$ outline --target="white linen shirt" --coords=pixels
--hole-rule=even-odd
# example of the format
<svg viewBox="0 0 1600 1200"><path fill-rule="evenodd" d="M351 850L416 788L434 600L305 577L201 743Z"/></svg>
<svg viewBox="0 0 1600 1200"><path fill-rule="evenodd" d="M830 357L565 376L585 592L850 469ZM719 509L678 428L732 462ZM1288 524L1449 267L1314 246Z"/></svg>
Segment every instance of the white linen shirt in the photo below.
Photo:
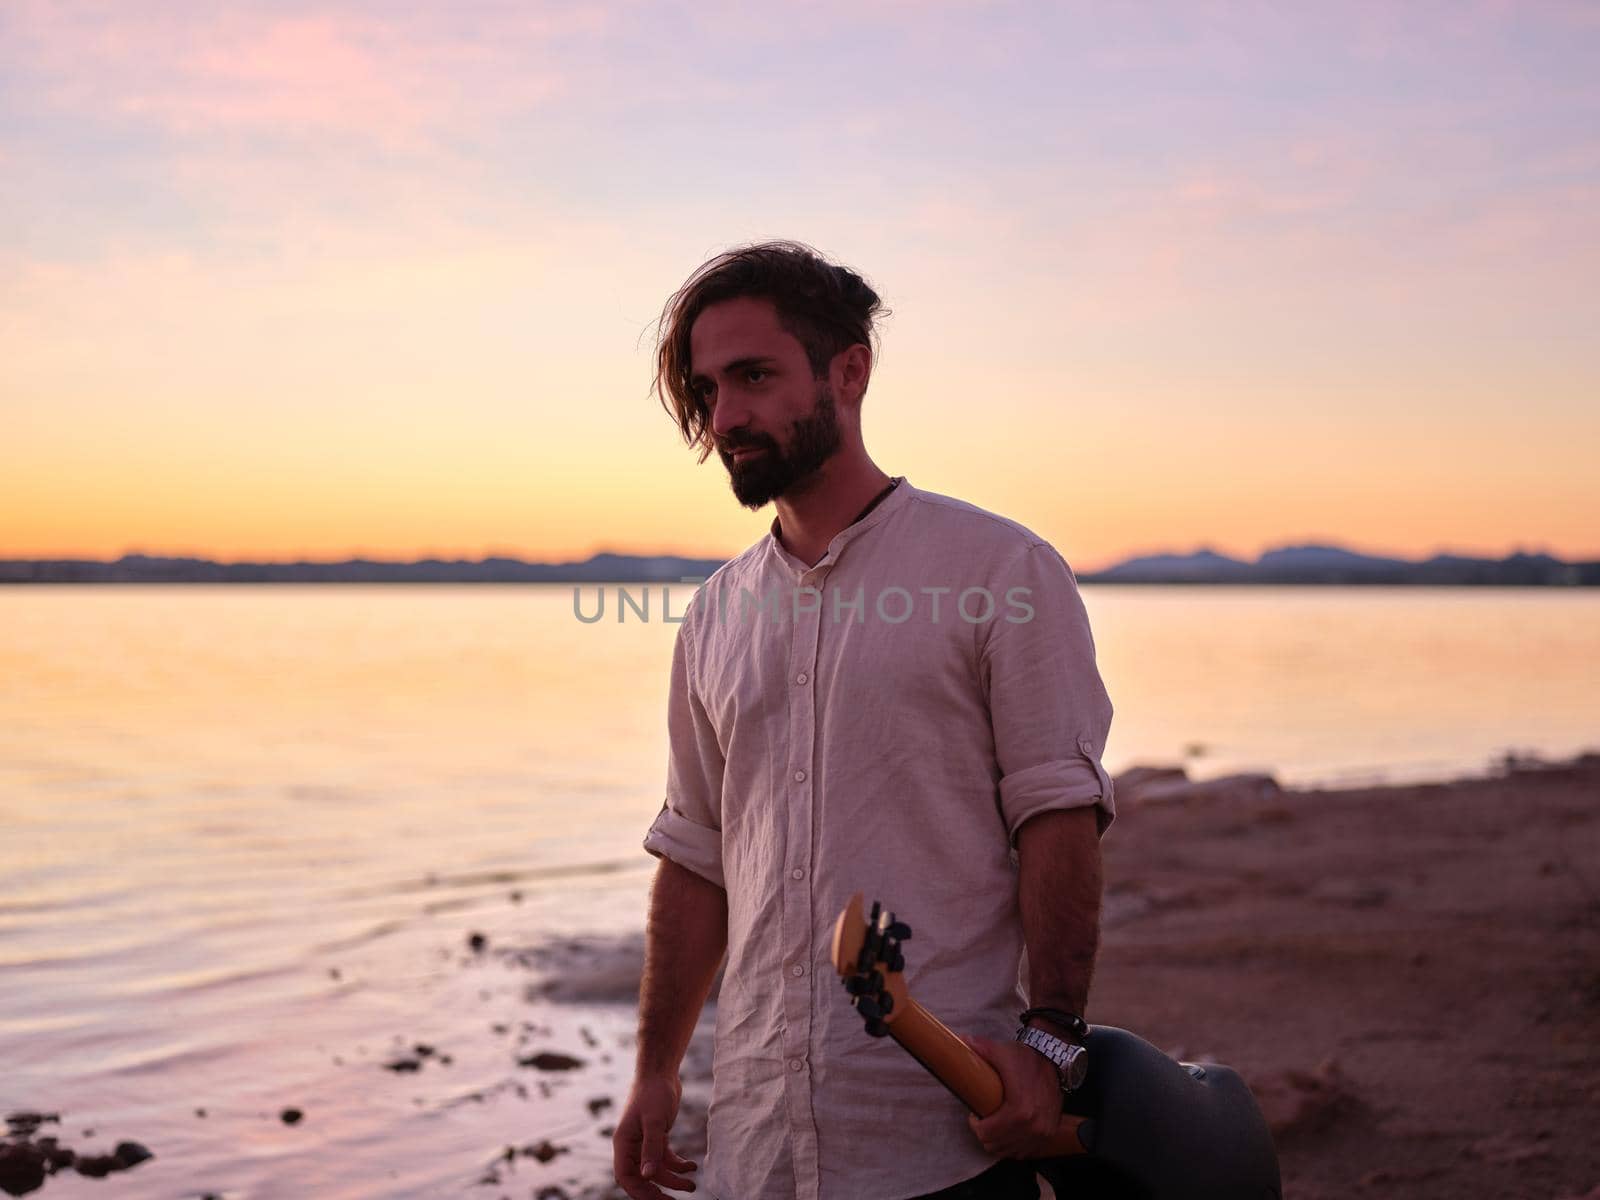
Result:
<svg viewBox="0 0 1600 1200"><path fill-rule="evenodd" d="M971 1134L963 1105L891 1039L870 1038L830 962L832 927L853 892L880 900L914 931L904 950L910 994L953 1029L1008 1041L1026 1000L1018 979L1024 951L1015 842L1018 827L1040 812L1094 805L1102 836L1114 817L1113 785L1101 763L1113 711L1097 669L1087 616L1071 568L1051 545L1020 525L956 499L917 490L903 479L875 508L836 536L814 567L789 554L773 532L718 570L697 592L677 633L671 669L667 797L643 844L727 890L728 961L716 1011L712 1095L701 1187L719 1200L892 1200L938 1190L977 1174L996 1161Z"/></svg>

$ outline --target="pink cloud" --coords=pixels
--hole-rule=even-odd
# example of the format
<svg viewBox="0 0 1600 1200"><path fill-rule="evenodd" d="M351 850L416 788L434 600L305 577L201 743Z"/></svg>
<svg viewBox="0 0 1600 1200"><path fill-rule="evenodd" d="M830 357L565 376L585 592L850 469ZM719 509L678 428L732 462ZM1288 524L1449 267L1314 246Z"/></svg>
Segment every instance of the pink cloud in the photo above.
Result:
<svg viewBox="0 0 1600 1200"><path fill-rule="evenodd" d="M152 118L180 132L229 127L270 131L330 129L381 133L415 129L424 117L427 98L394 53L386 54L348 22L316 16L263 22L233 21L171 64L178 69L157 79L144 78L115 99L122 112Z"/></svg>
<svg viewBox="0 0 1600 1200"><path fill-rule="evenodd" d="M602 8L558 19L537 12L497 14L489 21L449 23L446 13L377 15L350 8L269 6L217 10L185 7L138 11L24 2L14 20L27 46L28 61L48 100L60 110L96 116L121 115L183 136L236 133L294 137L323 134L352 135L390 145L414 144L464 116L535 106L563 90L566 80L550 41L603 30L607 19Z"/></svg>

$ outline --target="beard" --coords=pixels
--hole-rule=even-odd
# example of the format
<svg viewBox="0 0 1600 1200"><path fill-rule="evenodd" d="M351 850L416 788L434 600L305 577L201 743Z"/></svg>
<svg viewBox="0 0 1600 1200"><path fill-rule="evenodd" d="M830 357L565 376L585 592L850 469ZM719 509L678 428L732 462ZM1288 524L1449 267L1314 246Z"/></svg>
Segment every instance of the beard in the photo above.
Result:
<svg viewBox="0 0 1600 1200"><path fill-rule="evenodd" d="M792 422L788 448L784 451L770 434L750 433L724 440L718 453L728 471L733 492L741 504L754 510L791 491L800 489L841 446L842 438L834 398L827 381L819 381L812 412ZM732 450L753 447L762 452L737 463L732 457Z"/></svg>

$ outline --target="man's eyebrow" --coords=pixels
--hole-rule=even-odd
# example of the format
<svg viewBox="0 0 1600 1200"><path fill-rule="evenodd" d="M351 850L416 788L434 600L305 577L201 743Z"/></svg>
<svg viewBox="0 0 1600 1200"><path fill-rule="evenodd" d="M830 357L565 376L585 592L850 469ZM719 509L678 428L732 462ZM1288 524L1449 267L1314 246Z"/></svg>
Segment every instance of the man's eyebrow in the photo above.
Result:
<svg viewBox="0 0 1600 1200"><path fill-rule="evenodd" d="M733 373L754 368L764 368L776 365L778 361L774 356L757 355L737 359L729 362L722 367L722 373ZM702 372L697 372L691 376L690 383L695 384L711 381L709 376Z"/></svg>

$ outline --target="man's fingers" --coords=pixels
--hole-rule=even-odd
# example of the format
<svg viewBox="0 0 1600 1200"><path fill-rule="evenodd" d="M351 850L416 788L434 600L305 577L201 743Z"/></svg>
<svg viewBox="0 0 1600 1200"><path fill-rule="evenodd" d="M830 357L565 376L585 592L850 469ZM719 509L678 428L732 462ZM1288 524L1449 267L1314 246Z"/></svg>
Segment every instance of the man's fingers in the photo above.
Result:
<svg viewBox="0 0 1600 1200"><path fill-rule="evenodd" d="M1054 1114L1039 1107L1038 1094L1043 1076L1038 1069L1041 1065L1048 1071L1048 1064L1026 1048L976 1035L959 1034L961 1041L991 1065L1000 1078L1003 1095L1002 1106L986 1117L969 1114L969 1127L985 1150L1000 1157L1013 1158L1028 1157L1031 1150L1054 1131ZM1052 1098L1058 1093L1052 1085L1049 1089Z"/></svg>
<svg viewBox="0 0 1600 1200"><path fill-rule="evenodd" d="M978 1141L987 1152L1005 1156L1003 1149L1009 1142L1005 1127L997 1123L994 1114L987 1118L980 1119L969 1113L969 1125Z"/></svg>
<svg viewBox="0 0 1600 1200"><path fill-rule="evenodd" d="M662 1165L657 1170L652 1182L662 1187L677 1191L686 1191L693 1192L696 1188L696 1184L691 1180Z"/></svg>
<svg viewBox="0 0 1600 1200"><path fill-rule="evenodd" d="M654 1183L639 1176L636 1163L626 1168L616 1170L617 1183L631 1200L669 1200Z"/></svg>
<svg viewBox="0 0 1600 1200"><path fill-rule="evenodd" d="M687 1174L698 1169L697 1164L677 1153L670 1145L665 1145L662 1159L652 1177L652 1181L660 1186L682 1191L695 1191L695 1183L687 1178Z"/></svg>
<svg viewBox="0 0 1600 1200"><path fill-rule="evenodd" d="M639 1164L637 1158L631 1162L619 1163L616 1173L616 1183L634 1200L670 1200L666 1193L656 1186L656 1182L643 1178L638 1169ZM668 1187L675 1185L668 1182L673 1174L658 1168L657 1174L659 1181L666 1182Z"/></svg>
<svg viewBox="0 0 1600 1200"><path fill-rule="evenodd" d="M969 1127L972 1131L974 1136L985 1149L989 1149L987 1141L987 1126L975 1114L969 1113L968 1117Z"/></svg>
<svg viewBox="0 0 1600 1200"><path fill-rule="evenodd" d="M619 1165L615 1172L617 1183L631 1200L669 1200L651 1181L641 1177L638 1172L638 1165L636 1161L625 1166Z"/></svg>
<svg viewBox="0 0 1600 1200"><path fill-rule="evenodd" d="M646 1178L653 1178L662 1167L665 1150L665 1130L647 1118L643 1121L643 1134L640 1161L640 1174Z"/></svg>
<svg viewBox="0 0 1600 1200"><path fill-rule="evenodd" d="M614 1173L620 1184L637 1177L639 1164L638 1151L640 1139L636 1125L626 1117L613 1136L613 1161Z"/></svg>
<svg viewBox="0 0 1600 1200"><path fill-rule="evenodd" d="M614 1136L614 1171L617 1182L631 1200L670 1200L650 1178L665 1180L671 1177L671 1187L681 1183L671 1172L679 1168L672 1160L677 1157L665 1146L665 1130L647 1115L634 1110L626 1112Z"/></svg>

